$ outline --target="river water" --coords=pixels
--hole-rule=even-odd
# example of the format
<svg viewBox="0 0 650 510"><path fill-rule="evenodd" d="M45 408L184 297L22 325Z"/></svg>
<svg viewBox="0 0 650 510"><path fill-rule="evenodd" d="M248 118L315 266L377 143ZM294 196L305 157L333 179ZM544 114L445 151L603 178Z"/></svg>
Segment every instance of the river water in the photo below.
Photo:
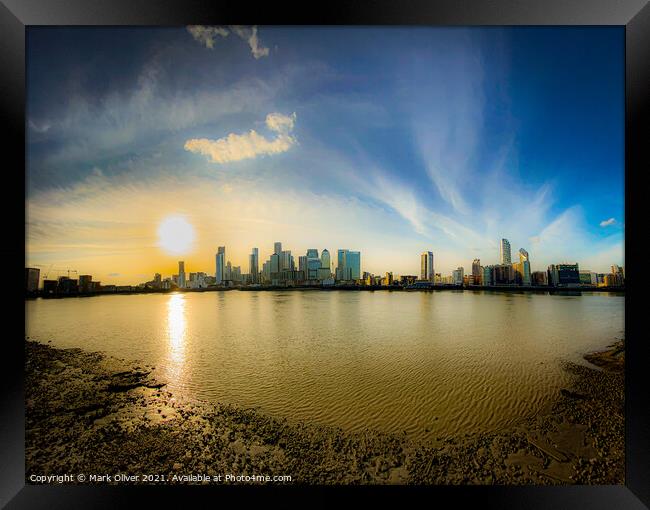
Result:
<svg viewBox="0 0 650 510"><path fill-rule="evenodd" d="M422 439L480 431L494 431L535 413L571 380L561 366L563 360L583 363L582 354L603 348L624 335L624 296L606 293L559 295L478 291L392 292L316 291L240 291L109 296L26 301L26 335L57 347L76 347L155 365L157 375L169 383L168 388L179 396L256 408L273 416L339 426L349 431L369 427Z"/></svg>

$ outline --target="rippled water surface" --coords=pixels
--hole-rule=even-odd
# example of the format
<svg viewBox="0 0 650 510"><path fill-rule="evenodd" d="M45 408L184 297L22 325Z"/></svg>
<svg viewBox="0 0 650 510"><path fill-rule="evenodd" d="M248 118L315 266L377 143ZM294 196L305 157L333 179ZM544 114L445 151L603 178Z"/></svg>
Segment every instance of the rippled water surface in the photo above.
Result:
<svg viewBox="0 0 650 510"><path fill-rule="evenodd" d="M499 428L538 411L569 379L559 364L562 359L582 363L582 353L605 347L624 334L624 296L592 292L575 295L519 294L463 291L419 292L281 291L230 291L180 294L122 295L27 301L27 336L60 347L78 347L153 364L172 391L188 397L255 407L271 415L340 426L351 431L369 427L423 438Z"/></svg>

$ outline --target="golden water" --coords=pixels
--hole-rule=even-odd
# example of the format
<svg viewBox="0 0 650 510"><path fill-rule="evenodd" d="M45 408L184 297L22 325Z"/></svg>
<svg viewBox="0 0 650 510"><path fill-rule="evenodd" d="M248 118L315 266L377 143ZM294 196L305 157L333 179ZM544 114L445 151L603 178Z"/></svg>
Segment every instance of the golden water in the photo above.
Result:
<svg viewBox="0 0 650 510"><path fill-rule="evenodd" d="M610 294L554 295L459 291L425 292L278 291L248 292L220 292L109 296L27 301L27 336L60 347L77 347L155 365L157 374L169 382L169 390L187 397L257 408L270 415L339 426L351 431L368 427L422 438L494 430L534 413L570 381L559 363L563 360L584 363L582 353L603 348L624 334L624 296Z"/></svg>

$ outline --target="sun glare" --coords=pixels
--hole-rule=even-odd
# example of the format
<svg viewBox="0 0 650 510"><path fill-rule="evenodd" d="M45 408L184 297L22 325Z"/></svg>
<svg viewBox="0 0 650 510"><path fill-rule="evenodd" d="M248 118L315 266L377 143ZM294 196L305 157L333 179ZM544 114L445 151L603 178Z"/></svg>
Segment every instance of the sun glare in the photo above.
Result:
<svg viewBox="0 0 650 510"><path fill-rule="evenodd" d="M194 241L195 234L192 226L183 216L169 216L162 221L158 228L158 246L170 254L179 255L187 253L191 248Z"/></svg>

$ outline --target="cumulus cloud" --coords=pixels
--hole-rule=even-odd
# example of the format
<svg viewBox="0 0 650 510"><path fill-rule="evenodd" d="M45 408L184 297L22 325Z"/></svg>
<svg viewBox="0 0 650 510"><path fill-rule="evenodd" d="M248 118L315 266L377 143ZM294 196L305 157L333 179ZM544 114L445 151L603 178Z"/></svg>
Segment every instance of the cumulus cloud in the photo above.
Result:
<svg viewBox="0 0 650 510"><path fill-rule="evenodd" d="M615 224L616 222L615 217L614 219L613 217L606 220L601 221L600 224L601 227L606 227Z"/></svg>
<svg viewBox="0 0 650 510"><path fill-rule="evenodd" d="M223 38L228 36L231 31L241 39L247 42L255 59L258 59L269 55L269 48L262 46L257 34L257 26L247 27L234 25L227 28L216 26L191 25L187 27L188 32L192 35L194 39L209 49L213 49L217 35Z"/></svg>
<svg viewBox="0 0 650 510"><path fill-rule="evenodd" d="M243 134L236 134L232 133L225 137L215 140L204 138L187 140L184 146L185 150L207 156L211 162L220 164L247 159L255 158L259 155L271 155L286 152L296 143L296 139L290 134L293 130L296 117L295 113L289 116L278 113L269 113L266 118L266 126L278 136L274 139L269 139L253 130Z"/></svg>

